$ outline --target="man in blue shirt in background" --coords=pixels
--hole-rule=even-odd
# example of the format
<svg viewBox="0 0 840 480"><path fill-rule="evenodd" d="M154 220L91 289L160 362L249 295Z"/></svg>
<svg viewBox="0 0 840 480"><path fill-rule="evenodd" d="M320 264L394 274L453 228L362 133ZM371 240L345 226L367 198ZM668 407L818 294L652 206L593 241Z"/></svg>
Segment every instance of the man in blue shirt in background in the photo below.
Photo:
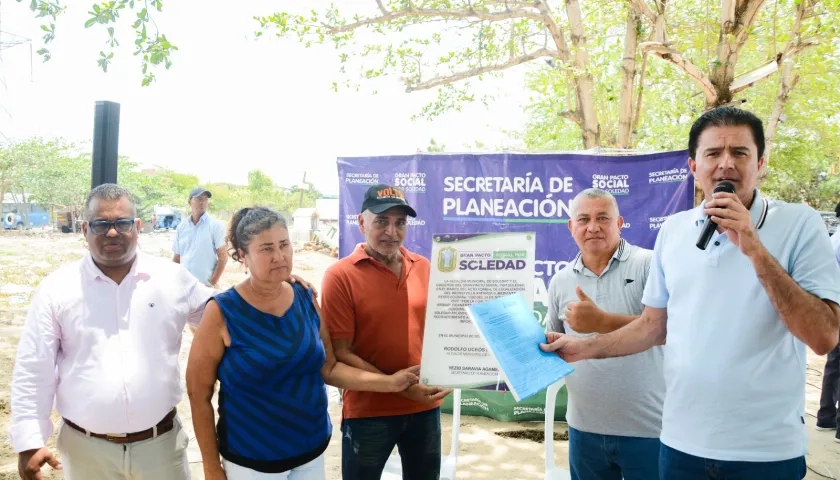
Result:
<svg viewBox="0 0 840 480"><path fill-rule="evenodd" d="M226 246L224 225L210 216L207 212L209 200L212 196L211 192L201 187L197 187L191 191L188 201L191 211L191 215L179 224L176 230L172 248L174 254L173 261L181 264L202 283L217 289L217 284L224 270L228 257Z"/></svg>

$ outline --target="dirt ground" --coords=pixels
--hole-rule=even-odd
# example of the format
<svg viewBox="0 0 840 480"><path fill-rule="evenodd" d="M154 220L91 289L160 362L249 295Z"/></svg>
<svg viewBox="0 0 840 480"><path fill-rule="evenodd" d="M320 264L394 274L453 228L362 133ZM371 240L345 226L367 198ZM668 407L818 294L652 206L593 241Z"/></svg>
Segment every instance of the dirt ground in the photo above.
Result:
<svg viewBox="0 0 840 480"><path fill-rule="evenodd" d="M35 232L0 232L0 480L17 479L16 456L9 445L7 435L10 412L9 387L16 348L31 292L41 279L61 264L81 257L86 248L80 235ZM544 467L542 423L504 423L481 417L462 416L456 477L466 479L543 479ZM808 464L810 468L807 479L840 478L840 444L834 443L832 433L814 431L815 414L818 406L824 358L809 353L806 418L810 438ZM316 286L320 285L324 271L334 260L325 254L301 250L295 257L295 272ZM332 441L326 455L327 479L340 479L340 460L341 446L339 429L340 409L337 392L331 388L329 410L335 427ZM171 233L149 233L141 236L140 247L144 252L170 257ZM555 460L558 466L568 468L566 434L566 424L559 422L555 425ZM221 288L230 287L245 278L245 271L231 261L220 283ZM189 455L194 480L203 478L200 454L192 434ZM443 414L442 418L443 436L443 451L447 452L451 443L451 416ZM186 428L192 433L189 404L186 395L178 408ZM185 332L181 354L182 376L192 338L188 328ZM62 475L44 467L44 479L62 479Z"/></svg>

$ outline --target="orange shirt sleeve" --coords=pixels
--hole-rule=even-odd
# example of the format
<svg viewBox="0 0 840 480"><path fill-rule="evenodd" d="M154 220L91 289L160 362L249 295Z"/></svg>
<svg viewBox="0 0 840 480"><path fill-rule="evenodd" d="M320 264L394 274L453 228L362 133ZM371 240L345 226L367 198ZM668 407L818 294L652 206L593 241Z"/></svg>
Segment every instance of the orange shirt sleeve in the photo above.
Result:
<svg viewBox="0 0 840 480"><path fill-rule="evenodd" d="M353 300L350 292L349 283L345 275L336 268L331 268L326 271L322 282L321 293L321 305L322 319L326 322L331 338L338 339L353 339L355 332L355 309Z"/></svg>

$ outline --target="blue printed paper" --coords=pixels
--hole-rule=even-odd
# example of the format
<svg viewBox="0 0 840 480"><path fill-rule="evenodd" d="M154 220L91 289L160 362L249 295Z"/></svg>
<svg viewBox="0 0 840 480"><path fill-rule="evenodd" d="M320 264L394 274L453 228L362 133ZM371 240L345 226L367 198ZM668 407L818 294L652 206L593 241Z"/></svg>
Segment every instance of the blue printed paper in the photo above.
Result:
<svg viewBox="0 0 840 480"><path fill-rule="evenodd" d="M533 308L528 305L521 293L506 296L464 307L499 365L517 402L530 397L538 393L572 373L574 368L554 353L546 353L539 348L539 344L546 342L545 332L534 319Z"/></svg>

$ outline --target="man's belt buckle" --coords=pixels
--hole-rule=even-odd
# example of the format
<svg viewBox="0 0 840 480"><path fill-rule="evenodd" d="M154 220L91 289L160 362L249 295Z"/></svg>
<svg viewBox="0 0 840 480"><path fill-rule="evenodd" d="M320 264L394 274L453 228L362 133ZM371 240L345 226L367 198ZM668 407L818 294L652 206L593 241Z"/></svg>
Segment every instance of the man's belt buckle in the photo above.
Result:
<svg viewBox="0 0 840 480"><path fill-rule="evenodd" d="M128 436L128 434L124 433L117 434L113 433L108 433L104 435L107 437L105 438L124 438Z"/></svg>

